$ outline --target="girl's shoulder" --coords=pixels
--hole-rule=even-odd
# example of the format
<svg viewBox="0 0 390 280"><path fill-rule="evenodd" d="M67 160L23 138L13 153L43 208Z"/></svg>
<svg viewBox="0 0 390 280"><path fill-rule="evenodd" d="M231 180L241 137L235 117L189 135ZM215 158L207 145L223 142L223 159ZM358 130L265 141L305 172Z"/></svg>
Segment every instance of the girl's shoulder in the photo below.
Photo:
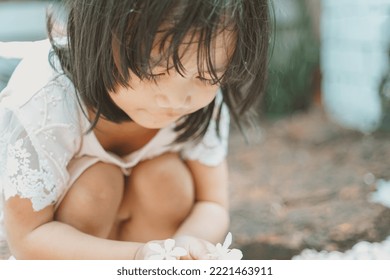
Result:
<svg viewBox="0 0 390 280"><path fill-rule="evenodd" d="M22 59L16 68L11 77L6 88L0 93L0 101L2 105L14 108L21 108L33 98L42 93L45 89L58 92L66 88L54 87L54 84L60 85L61 79L63 82L66 80L64 76L61 72L53 68L49 61L51 46L48 40L31 43L21 43L21 47L29 48L22 54L20 54ZM2 54L0 51L0 57Z"/></svg>
<svg viewBox="0 0 390 280"><path fill-rule="evenodd" d="M213 116L209 124L206 132L200 142L195 142L189 141L184 144L181 154L184 159L198 161L207 166L216 166L222 162L226 158L228 149L228 143L230 123L230 116L226 104L222 103L223 98L220 90L216 97L215 104L216 104ZM221 110L219 113L219 107Z"/></svg>
<svg viewBox="0 0 390 280"><path fill-rule="evenodd" d="M9 81L7 86L0 94L0 108L4 108L13 111L22 121L25 120L32 123L44 125L45 124L52 124L53 122L65 124L75 124L79 123L78 115L79 108L74 88L70 80L59 70L54 68L49 61L51 46L48 40L38 42L30 46L30 50L21 61L15 70Z"/></svg>

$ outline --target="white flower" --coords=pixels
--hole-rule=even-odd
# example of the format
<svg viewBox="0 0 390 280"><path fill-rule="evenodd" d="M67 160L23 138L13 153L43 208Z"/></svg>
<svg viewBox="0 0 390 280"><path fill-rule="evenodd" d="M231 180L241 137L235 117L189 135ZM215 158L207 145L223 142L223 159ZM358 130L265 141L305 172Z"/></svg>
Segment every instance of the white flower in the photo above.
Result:
<svg viewBox="0 0 390 280"><path fill-rule="evenodd" d="M229 232L227 235L223 244L218 243L214 246L209 244L207 244L207 248L209 252L208 256L212 259L221 260L238 260L242 259L243 255L240 249L229 249L228 247L231 245L232 241L232 234Z"/></svg>
<svg viewBox="0 0 390 280"><path fill-rule="evenodd" d="M175 240L171 239L166 239L164 242L164 249L160 244L156 243L149 243L148 246L151 250L155 251L157 254L150 255L147 259L152 260L174 260L178 259L183 256L187 255L188 253L184 248L180 247L174 247L175 243Z"/></svg>

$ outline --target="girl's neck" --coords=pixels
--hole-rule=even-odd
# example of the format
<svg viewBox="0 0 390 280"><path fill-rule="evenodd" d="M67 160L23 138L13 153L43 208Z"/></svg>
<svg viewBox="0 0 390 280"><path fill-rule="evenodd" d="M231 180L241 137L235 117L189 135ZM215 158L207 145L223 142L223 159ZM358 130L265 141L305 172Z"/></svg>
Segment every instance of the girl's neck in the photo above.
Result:
<svg viewBox="0 0 390 280"><path fill-rule="evenodd" d="M126 122L118 124L107 120L101 117L93 130L94 133L100 143L105 150L112 152L120 156L125 156L135 151L140 149L144 146L156 135L159 130L157 129L151 129L145 128L139 125L134 122ZM95 118L95 114L89 110L88 112L90 120L93 120Z"/></svg>

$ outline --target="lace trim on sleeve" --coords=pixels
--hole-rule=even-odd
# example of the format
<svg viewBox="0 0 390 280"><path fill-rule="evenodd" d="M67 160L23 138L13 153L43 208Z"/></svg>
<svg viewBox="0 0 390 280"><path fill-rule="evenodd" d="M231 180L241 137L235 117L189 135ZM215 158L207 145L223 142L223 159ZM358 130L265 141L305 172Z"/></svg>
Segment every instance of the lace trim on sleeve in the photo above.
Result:
<svg viewBox="0 0 390 280"><path fill-rule="evenodd" d="M0 134L0 191L2 187L5 199L15 196L19 196L23 198L31 199L33 210L38 211L53 203L57 200L58 194L57 186L61 184L61 179L44 156L43 152L37 150L28 134L20 124L11 112L1 112L0 116L2 119L0 123L0 128L8 127L14 129L11 131L6 131ZM4 122L8 122L7 126L4 126Z"/></svg>
<svg viewBox="0 0 390 280"><path fill-rule="evenodd" d="M8 146L7 157L6 177L8 182L4 185L4 191L5 199L18 195L23 198L27 198L31 200L34 210L40 210L56 201L57 195L55 189L56 184L54 178L53 173L49 171L49 166L46 160L41 160L37 162L37 157L36 152L32 147L31 143L28 138L27 138L17 140L15 144Z"/></svg>

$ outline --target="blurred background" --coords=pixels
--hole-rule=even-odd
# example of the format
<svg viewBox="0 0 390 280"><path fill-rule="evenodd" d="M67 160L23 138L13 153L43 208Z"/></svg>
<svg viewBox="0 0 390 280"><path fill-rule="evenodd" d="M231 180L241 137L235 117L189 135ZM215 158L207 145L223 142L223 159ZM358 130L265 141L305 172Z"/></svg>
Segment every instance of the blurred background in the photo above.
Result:
<svg viewBox="0 0 390 280"><path fill-rule="evenodd" d="M235 246L243 250L245 259L279 259L304 258L390 258L385 252L390 252L390 211L390 163L390 0L272 0L270 9L272 30L268 87L263 102L258 107L258 130L249 132L250 144L246 143L236 128L232 127L229 158L232 208L232 230ZM45 24L46 7L53 1L0 1L0 42L40 40L46 37ZM5 87L12 72L20 60L0 57L0 90Z"/></svg>

